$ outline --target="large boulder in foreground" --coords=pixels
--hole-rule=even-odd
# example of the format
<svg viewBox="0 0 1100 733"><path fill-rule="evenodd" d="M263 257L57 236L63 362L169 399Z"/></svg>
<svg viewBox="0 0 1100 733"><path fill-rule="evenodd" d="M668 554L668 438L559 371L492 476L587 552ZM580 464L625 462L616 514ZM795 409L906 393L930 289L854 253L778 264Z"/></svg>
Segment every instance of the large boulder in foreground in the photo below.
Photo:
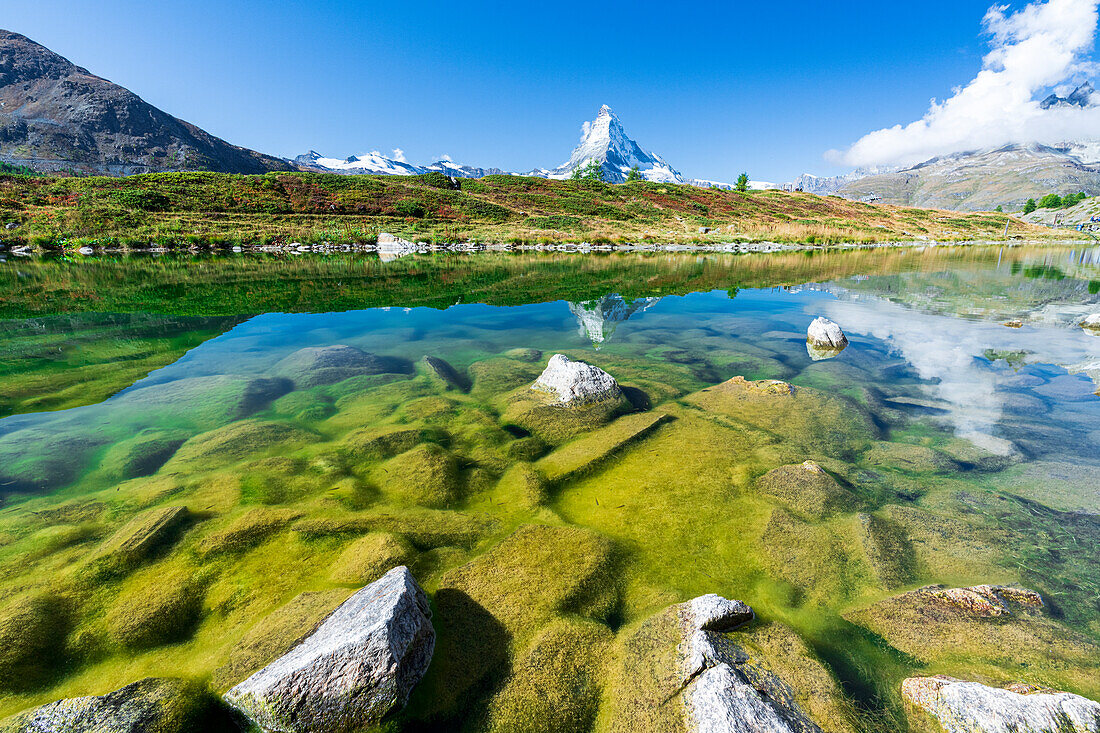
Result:
<svg viewBox="0 0 1100 733"><path fill-rule="evenodd" d="M1077 695L1016 684L1003 689L944 676L907 678L902 684L902 696L907 702L931 715L947 733L1100 733L1100 703Z"/></svg>
<svg viewBox="0 0 1100 733"><path fill-rule="evenodd" d="M546 368L532 386L533 390L545 392L557 396L559 402L566 405L582 404L618 398L621 394L620 387L613 377L598 367L579 361L575 361L562 354L556 354L550 358Z"/></svg>
<svg viewBox="0 0 1100 733"><path fill-rule="evenodd" d="M189 729L198 704L198 696L181 681L169 679L146 678L105 695L62 699L14 716L0 724L0 733L181 733Z"/></svg>
<svg viewBox="0 0 1100 733"><path fill-rule="evenodd" d="M777 623L748 626L754 619L753 610L743 603L710 594L671 607L645 621L624 637L610 729L615 733L639 733L675 731L686 733L723 733L731 731L751 731L755 733L814 733L852 730L846 720L841 693L833 678L793 631Z"/></svg>
<svg viewBox="0 0 1100 733"><path fill-rule="evenodd" d="M223 698L265 731L322 733L366 729L376 724L392 709L404 706L413 687L421 680L431 659L435 642L428 600L408 569L401 565L344 601L312 634L279 659L228 691Z"/></svg>

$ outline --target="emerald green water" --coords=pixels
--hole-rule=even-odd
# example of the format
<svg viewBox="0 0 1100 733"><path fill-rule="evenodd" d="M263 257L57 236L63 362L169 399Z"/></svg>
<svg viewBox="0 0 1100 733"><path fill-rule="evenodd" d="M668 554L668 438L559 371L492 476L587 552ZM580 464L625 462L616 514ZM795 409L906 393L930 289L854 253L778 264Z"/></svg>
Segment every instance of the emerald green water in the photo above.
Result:
<svg viewBox="0 0 1100 733"><path fill-rule="evenodd" d="M558 622L594 624L608 657L636 624L671 604L708 592L746 601L762 619L793 627L841 685L845 724L873 731L907 727L897 688L905 675L940 673L998 683L1019 680L1100 697L1100 396L1100 339L1075 324L1100 308L1100 250L935 248L731 257L678 255L416 256L386 263L370 258L138 258L110 260L11 260L0 263L0 587L0 642L15 650L0 655L0 712L7 714L57 698L107 692L145 676L183 676L219 693L268 661L253 643L302 592L319 592L329 607L394 564L407 563L432 597L440 639L432 669L393 730L511 728L519 660ZM868 625L857 614L879 600L932 583L1024 585L1048 599L1047 635L965 639L952 649L915 655L904 640L920 631ZM527 389L556 352L600 366L625 386L627 399L610 411L538 412ZM813 459L841 486L845 500L823 510L801 493L785 496L761 489L765 472ZM517 528L532 524L581 530L576 556L559 564L498 550ZM616 705L616 668L589 661L596 691L553 729L606 730ZM187 521L121 560L113 540L136 517L176 505L187 508ZM325 371L303 365L301 350L346 345L380 357L371 369ZM834 357L815 360L805 344L806 326L818 315L839 323L851 344ZM718 386L735 377L788 381L796 391L787 401ZM481 640L503 629L492 650L469 643L469 610L448 600L458 587L489 617L472 629ZM488 581L495 564L531 574L526 587L504 592ZM426 354L449 362L460 378L449 386L420 362ZM647 414L666 418L638 436L629 423ZM555 590L572 572L587 595ZM867 522L888 530L884 547L868 539ZM34 603L43 598L58 612L36 615Z"/></svg>

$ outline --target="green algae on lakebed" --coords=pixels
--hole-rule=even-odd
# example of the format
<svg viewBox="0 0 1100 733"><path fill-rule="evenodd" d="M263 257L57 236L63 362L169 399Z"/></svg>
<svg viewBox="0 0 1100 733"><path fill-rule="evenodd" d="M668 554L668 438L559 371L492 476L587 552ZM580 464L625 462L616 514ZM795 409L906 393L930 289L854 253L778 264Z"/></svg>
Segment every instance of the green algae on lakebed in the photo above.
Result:
<svg viewBox="0 0 1100 733"><path fill-rule="evenodd" d="M536 292L517 308L470 306L262 315L242 323L175 322L161 332L180 358L140 368L79 407L59 397L88 377L75 362L58 367L59 382L28 381L23 404L61 409L0 419L0 591L0 713L6 715L56 698L108 692L147 676L181 676L212 694L222 692L286 651L349 593L397 564L407 564L432 597L438 643L431 668L406 709L387 723L389 729L613 731L635 702L629 665L667 654L640 641L667 607L707 592L742 599L760 616L744 643L782 675L827 730L903 728L909 724L897 689L903 676L939 672L993 682L1024 681L1099 698L1100 525L1079 485L1042 467L1072 464L1078 481L1098 474L1094 439L1066 442L1066 423L1085 436L1100 428L1094 385L1065 368L1088 356L1094 342L1068 325L1005 329L997 320L1088 297L1088 279L1038 280L976 252L918 260L866 254L776 258L774 271L746 264L754 284L830 281L821 291L734 290L749 276L729 266L662 258L548 261L551 270L613 281L645 272L636 301L585 292L567 304ZM904 593L928 584L967 585L1022 584L1047 598L1044 615L971 621L922 612ZM571 409L551 404L528 388L554 352L602 367L621 383L623 399ZM814 361L805 349L805 326L821 311L844 325L853 344L833 360ZM940 333L982 362L957 361L972 394L955 392L951 372L935 372L922 358ZM455 265L454 279L481 272L502 297L517 298L519 270L494 258ZM404 294L370 305L416 306L414 268L402 264ZM936 645L919 650L910 618L934 618ZM443 264L426 261L420 268L444 288L453 280ZM905 275L921 282L923 302L906 303ZM18 348L32 324L28 318L6 333ZM1051 477L1060 479L1057 506L1042 503ZM981 357L988 350L1023 354L1011 363ZM103 297L119 305L133 294L125 285ZM106 365L128 360L101 343ZM517 258L539 278L539 261ZM35 277L57 276L44 264Z"/></svg>

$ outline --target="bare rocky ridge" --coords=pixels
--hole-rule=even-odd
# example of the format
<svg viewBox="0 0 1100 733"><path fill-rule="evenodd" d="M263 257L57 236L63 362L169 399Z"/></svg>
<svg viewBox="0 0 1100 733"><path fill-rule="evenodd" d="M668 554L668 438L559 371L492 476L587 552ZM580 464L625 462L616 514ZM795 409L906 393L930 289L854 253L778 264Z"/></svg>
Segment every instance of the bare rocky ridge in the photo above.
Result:
<svg viewBox="0 0 1100 733"><path fill-rule="evenodd" d="M126 174L165 171L203 170L248 174L294 170L295 166L283 160L230 144L195 126L157 109L126 89L97 76L20 34L0 29L0 161L29 166L42 171L76 170L95 173Z"/></svg>
<svg viewBox="0 0 1100 733"><path fill-rule="evenodd" d="M905 206L964 211L991 210L1000 205L1007 210L1020 210L1028 198L1039 198L1048 193L1063 195L1083 192L1091 196L1100 195L1100 169L1088 148L1057 148L1039 144L1021 145L1013 144L993 150L962 152L938 157L907 169L867 176L844 184L836 192L844 198Z"/></svg>

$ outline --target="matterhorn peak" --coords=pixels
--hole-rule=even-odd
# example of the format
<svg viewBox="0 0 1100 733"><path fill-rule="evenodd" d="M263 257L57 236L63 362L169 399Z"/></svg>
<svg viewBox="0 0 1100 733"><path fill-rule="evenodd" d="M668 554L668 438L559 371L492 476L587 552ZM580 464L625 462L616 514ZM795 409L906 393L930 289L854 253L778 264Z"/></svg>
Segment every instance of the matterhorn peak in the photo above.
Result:
<svg viewBox="0 0 1100 733"><path fill-rule="evenodd" d="M633 140L627 136L619 119L608 105L603 104L595 120L585 122L582 127L582 138L567 162L549 172L549 177L563 179L571 177L574 170L584 167L595 161L603 171L603 180L612 183L623 183L635 166L642 179L655 182L682 183L684 178L664 160L642 148Z"/></svg>

